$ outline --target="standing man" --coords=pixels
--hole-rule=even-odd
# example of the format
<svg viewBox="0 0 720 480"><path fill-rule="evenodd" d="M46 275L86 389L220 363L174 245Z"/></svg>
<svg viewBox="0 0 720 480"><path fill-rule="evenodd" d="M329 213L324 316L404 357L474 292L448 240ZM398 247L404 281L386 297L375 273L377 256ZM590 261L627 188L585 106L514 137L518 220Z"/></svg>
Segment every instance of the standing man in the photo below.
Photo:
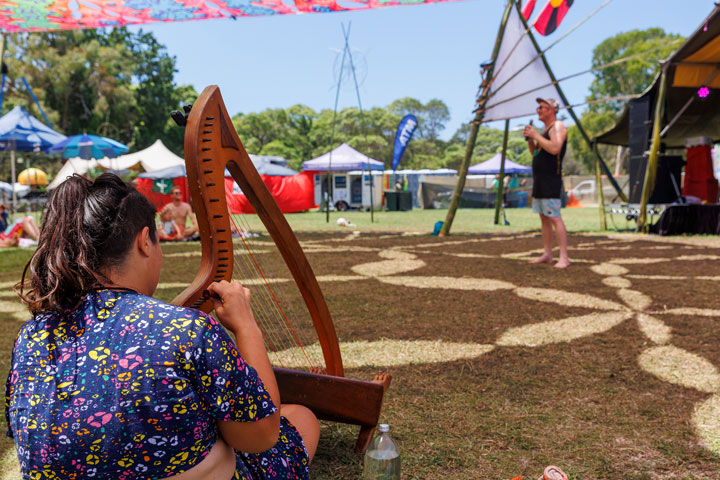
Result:
<svg viewBox="0 0 720 480"><path fill-rule="evenodd" d="M527 140L529 149L533 156L532 165L533 184L532 195L532 212L540 214L544 251L542 255L530 263L553 263L552 244L553 229L554 227L560 252L559 259L554 268L563 269L570 265L567 250L567 231L561 216L561 198L563 189L562 176L562 161L565 154L567 142L567 131L562 122L556 118L559 107L558 101L553 98L536 98L538 104L537 111L539 120L546 126L541 134L530 125L524 127L523 134Z"/></svg>
<svg viewBox="0 0 720 480"><path fill-rule="evenodd" d="M161 218L168 216L180 229L179 235L174 238L179 240L188 239L198 233L198 226L190 204L182 201L182 190L178 187L173 187L171 191L172 202L167 204L161 209L160 214ZM187 220L189 216L192 225L187 227Z"/></svg>

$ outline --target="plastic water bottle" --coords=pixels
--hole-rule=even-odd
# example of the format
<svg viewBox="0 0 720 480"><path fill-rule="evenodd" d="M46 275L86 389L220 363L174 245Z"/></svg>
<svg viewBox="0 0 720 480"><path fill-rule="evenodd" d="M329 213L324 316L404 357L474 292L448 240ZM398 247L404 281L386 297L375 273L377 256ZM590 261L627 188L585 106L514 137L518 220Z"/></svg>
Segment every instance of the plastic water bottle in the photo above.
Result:
<svg viewBox="0 0 720 480"><path fill-rule="evenodd" d="M389 434L390 427L386 424L380 424L378 427L378 435L371 441L364 458L363 480L399 480L401 468L401 457L396 444Z"/></svg>

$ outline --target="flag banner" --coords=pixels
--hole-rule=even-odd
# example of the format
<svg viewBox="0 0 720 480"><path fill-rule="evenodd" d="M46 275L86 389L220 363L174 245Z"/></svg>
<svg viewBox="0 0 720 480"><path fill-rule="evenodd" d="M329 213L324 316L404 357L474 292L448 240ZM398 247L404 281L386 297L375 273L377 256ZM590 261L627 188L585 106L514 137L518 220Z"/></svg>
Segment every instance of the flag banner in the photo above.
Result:
<svg viewBox="0 0 720 480"><path fill-rule="evenodd" d="M153 181L152 190L153 192L158 193L165 195L169 195L174 185L172 178L164 178L162 179L156 179Z"/></svg>
<svg viewBox="0 0 720 480"><path fill-rule="evenodd" d="M559 92L543 62L524 25L519 12L513 7L507 22L494 68L494 77L485 108L483 122L508 119L525 116L534 115L537 107L536 98L555 98L562 108L563 103Z"/></svg>
<svg viewBox="0 0 720 480"><path fill-rule="evenodd" d="M530 21L529 20L532 14L536 4L536 0L528 0L522 10L523 17L524 17L526 21Z"/></svg>
<svg viewBox="0 0 720 480"><path fill-rule="evenodd" d="M534 24L536 31L542 35L545 36L552 34L560 24L564 18L567 12L574 2L574 0L548 0L548 2L541 12Z"/></svg>
<svg viewBox="0 0 720 480"><path fill-rule="evenodd" d="M372 9L390 6L427 4L454 0L343 0L341 4L334 0L192 0L84 0L80 1L34 0L20 0L8 1L0 0L0 32L5 33L28 31L66 30L73 29L90 29L148 23L229 18L235 19L239 17L290 14L321 13Z"/></svg>
<svg viewBox="0 0 720 480"><path fill-rule="evenodd" d="M415 116L411 114L407 114L399 123L396 133L393 156L392 169L394 171L396 170L402 156L417 127L417 120Z"/></svg>

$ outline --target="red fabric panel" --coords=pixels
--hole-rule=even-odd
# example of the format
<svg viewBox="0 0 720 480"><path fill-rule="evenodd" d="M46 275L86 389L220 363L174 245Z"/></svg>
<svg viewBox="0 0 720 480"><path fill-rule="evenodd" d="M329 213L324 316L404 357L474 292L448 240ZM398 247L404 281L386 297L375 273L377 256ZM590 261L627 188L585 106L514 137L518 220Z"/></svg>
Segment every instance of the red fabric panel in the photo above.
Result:
<svg viewBox="0 0 720 480"><path fill-rule="evenodd" d="M136 189L152 202L158 211L166 204L172 202L171 194L163 194L153 191L153 186L154 180L147 178L136 178ZM188 185L186 177L173 178L173 187L180 187L183 193L182 201L190 203L190 199Z"/></svg>
<svg viewBox="0 0 720 480"><path fill-rule="evenodd" d="M537 0L528 0L522 10L523 17L524 17L527 22L530 18L535 7L536 1Z"/></svg>
<svg viewBox="0 0 720 480"><path fill-rule="evenodd" d="M554 32L563 20L567 12L575 0L549 0L536 20L535 27L536 31L542 35L546 36Z"/></svg>
<svg viewBox="0 0 720 480"><path fill-rule="evenodd" d="M686 152L686 159L685 174L682 191L683 195L697 197L706 202L713 203L717 202L718 190L718 183L713 173L712 156L712 147L708 145L701 145L688 148Z"/></svg>
<svg viewBox="0 0 720 480"><path fill-rule="evenodd" d="M311 172L302 172L296 175L282 177L278 176L261 176L264 182L283 213L290 213L306 211L314 207L314 193L313 176ZM233 194L233 178L225 177L226 199L231 213L256 213L244 194Z"/></svg>

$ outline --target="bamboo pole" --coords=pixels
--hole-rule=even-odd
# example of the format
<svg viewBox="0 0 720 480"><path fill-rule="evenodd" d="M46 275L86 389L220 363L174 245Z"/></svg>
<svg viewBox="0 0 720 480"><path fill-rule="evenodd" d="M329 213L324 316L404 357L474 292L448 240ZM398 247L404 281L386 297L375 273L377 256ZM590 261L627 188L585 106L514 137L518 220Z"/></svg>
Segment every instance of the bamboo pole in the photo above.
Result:
<svg viewBox="0 0 720 480"><path fill-rule="evenodd" d="M647 232L648 228L646 211L648 202L655 185L661 137L660 139L660 125L664 110L666 90L667 71L666 67L663 67L658 95L656 102L653 122L652 141L642 191L640 209L637 225L637 230Z"/></svg>
<svg viewBox="0 0 720 480"><path fill-rule="evenodd" d="M599 209L601 229L604 231L607 230L607 225L604 202L604 196L601 173L600 166L600 162L596 160L595 165L595 169L597 189L598 195ZM593 142L593 149L597 149L597 145L596 142Z"/></svg>
<svg viewBox="0 0 720 480"><path fill-rule="evenodd" d="M495 210L494 223L495 225L499 225L500 210L502 207L502 202L504 190L504 182L505 162L507 150L509 129L509 118L505 122L505 126L501 159L499 178L499 184L497 189Z"/></svg>
<svg viewBox="0 0 720 480"><path fill-rule="evenodd" d="M480 124L484 115L484 108L488 99L490 88L492 84L493 72L507 23L514 0L508 0L501 22L493 50L490 67L486 73L482 86L482 92L477 102L478 106L475 117L472 123L471 130L468 136L465 153L458 175L458 180L448 210L446 217L441 230L439 236L443 237L449 234L456 212L459 206L462 193L464 189L467 173L471 160Z"/></svg>

